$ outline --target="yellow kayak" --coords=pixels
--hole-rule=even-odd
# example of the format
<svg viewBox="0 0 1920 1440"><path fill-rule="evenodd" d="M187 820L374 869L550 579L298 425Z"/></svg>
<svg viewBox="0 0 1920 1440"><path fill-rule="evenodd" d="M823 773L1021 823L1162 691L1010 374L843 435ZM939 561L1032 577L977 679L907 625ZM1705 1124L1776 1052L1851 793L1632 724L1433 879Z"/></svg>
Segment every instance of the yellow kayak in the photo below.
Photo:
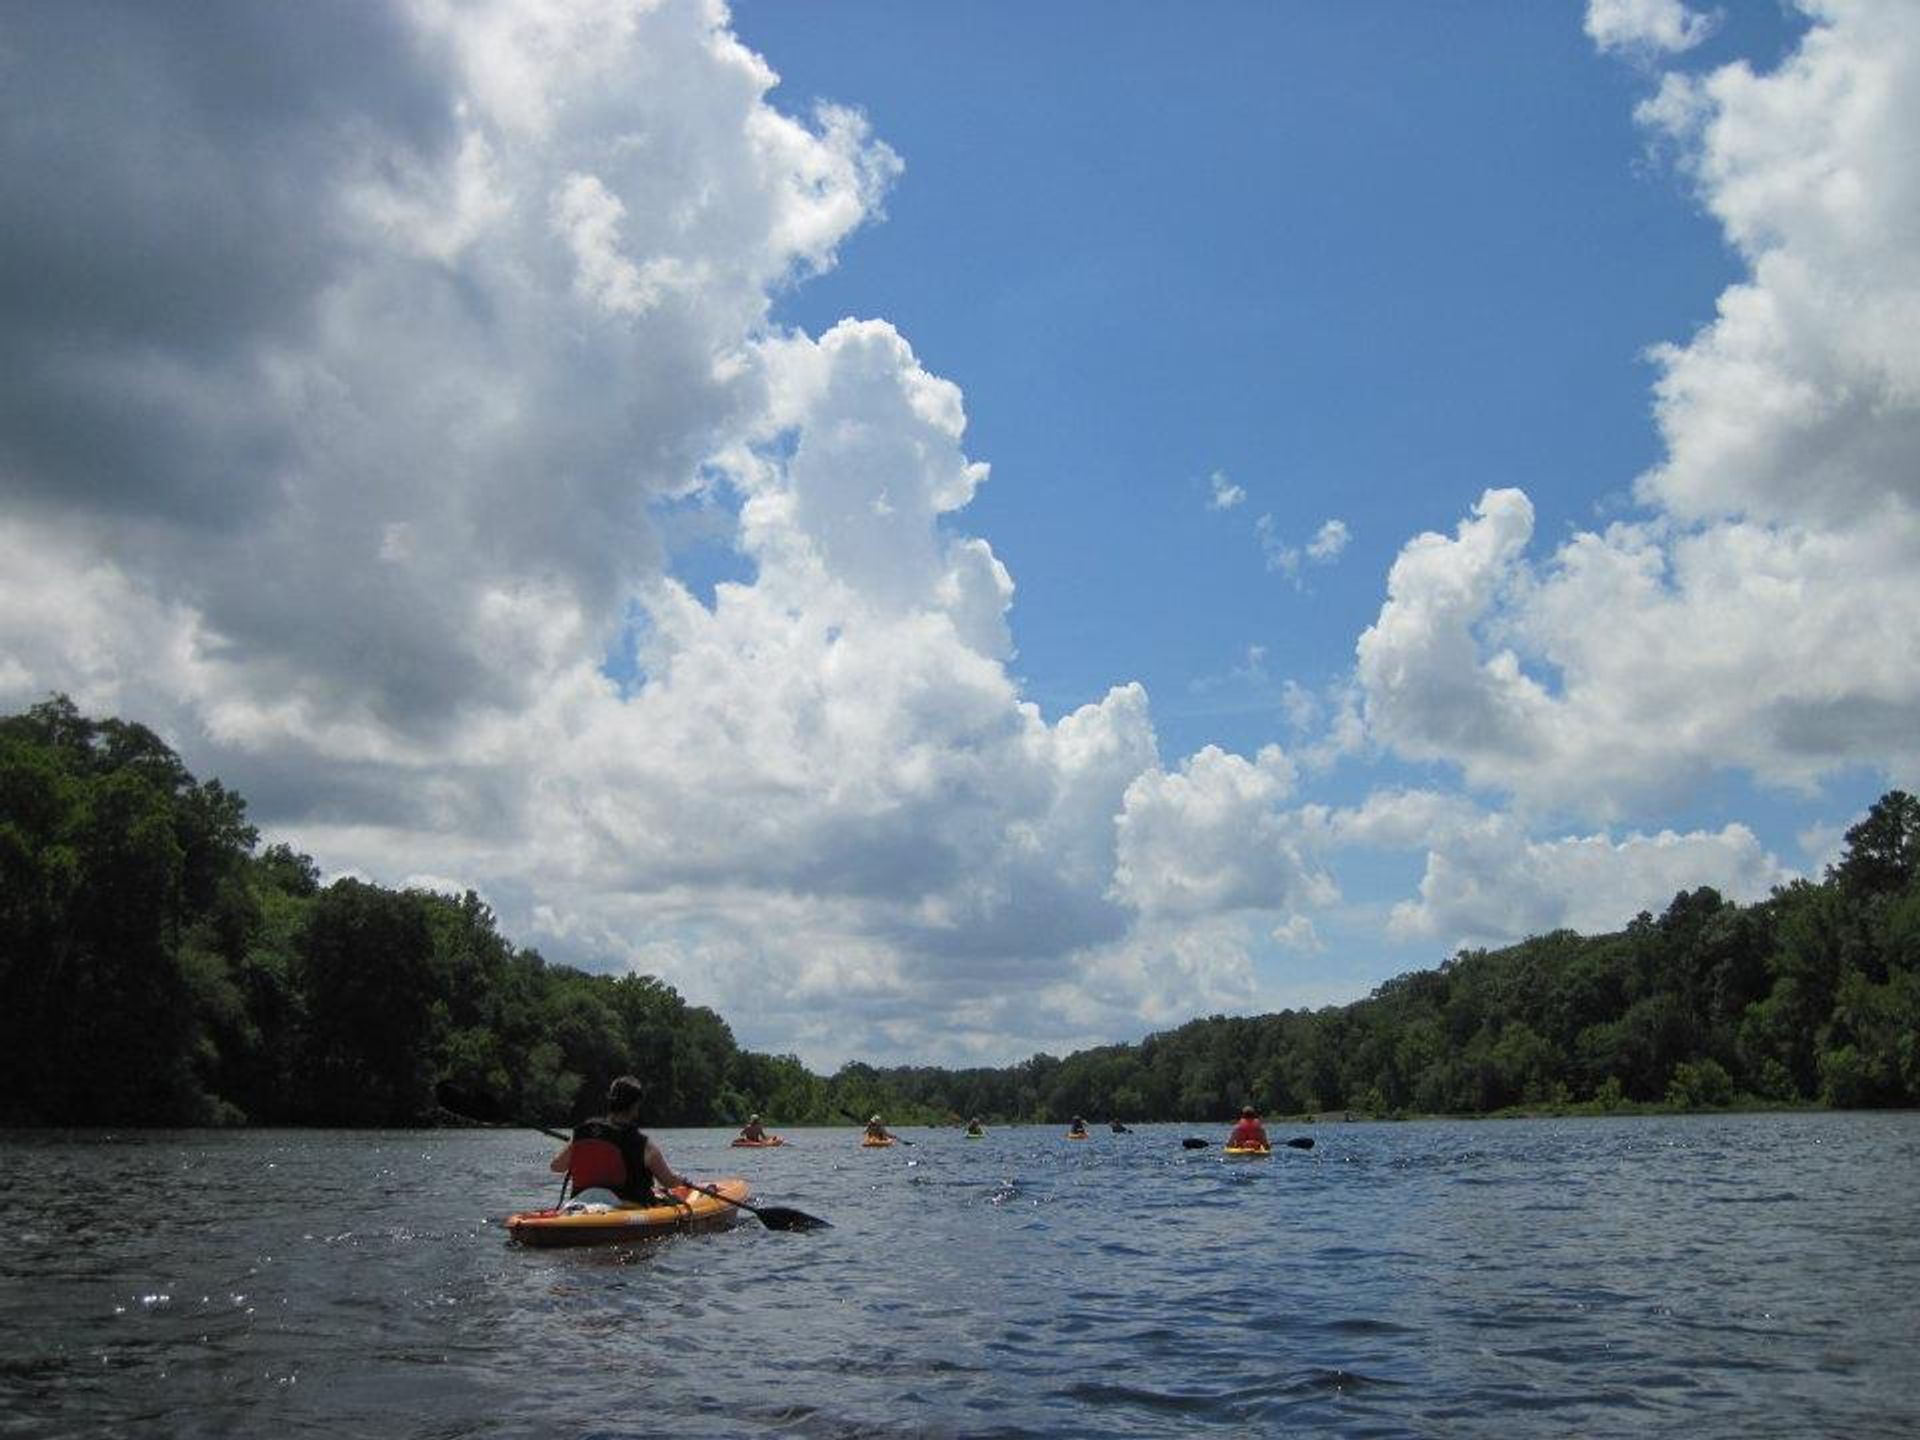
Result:
<svg viewBox="0 0 1920 1440"><path fill-rule="evenodd" d="M886 1148L895 1144L895 1140L891 1138L881 1138L867 1135L862 1138L862 1147L873 1148Z"/></svg>
<svg viewBox="0 0 1920 1440"><path fill-rule="evenodd" d="M1272 1152L1270 1147L1260 1146L1248 1146L1244 1147L1226 1146L1223 1150L1223 1154L1229 1157L1242 1158L1261 1158L1270 1157Z"/></svg>
<svg viewBox="0 0 1920 1440"><path fill-rule="evenodd" d="M1085 1141L1090 1139L1089 1133L1085 1132L1070 1132L1067 1133L1065 1138L1071 1141Z"/></svg>
<svg viewBox="0 0 1920 1440"><path fill-rule="evenodd" d="M505 1222L511 1239L534 1248L642 1241L729 1226L744 1212L738 1207L701 1192L678 1187L672 1203L644 1205L587 1206L575 1211L550 1209L517 1213ZM728 1178L713 1181L710 1188L735 1201L747 1201L751 1188L743 1178Z"/></svg>

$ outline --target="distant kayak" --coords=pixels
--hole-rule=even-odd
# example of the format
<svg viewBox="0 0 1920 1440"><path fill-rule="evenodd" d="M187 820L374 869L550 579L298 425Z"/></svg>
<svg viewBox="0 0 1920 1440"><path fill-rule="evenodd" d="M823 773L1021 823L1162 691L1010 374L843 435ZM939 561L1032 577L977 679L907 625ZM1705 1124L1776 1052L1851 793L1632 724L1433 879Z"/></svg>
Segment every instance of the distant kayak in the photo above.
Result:
<svg viewBox="0 0 1920 1440"><path fill-rule="evenodd" d="M862 1146L868 1148L886 1148L895 1144L895 1140L891 1138L881 1138L868 1135L862 1138Z"/></svg>
<svg viewBox="0 0 1920 1440"><path fill-rule="evenodd" d="M1245 1147L1227 1146L1222 1148L1225 1156L1235 1158L1261 1158L1270 1157L1272 1152L1270 1147L1262 1146L1249 1146Z"/></svg>
<svg viewBox="0 0 1920 1440"><path fill-rule="evenodd" d="M1071 1141L1085 1141L1091 1138L1087 1132L1076 1132L1068 1131L1065 1138Z"/></svg>
<svg viewBox="0 0 1920 1440"><path fill-rule="evenodd" d="M753 1140L742 1137L736 1137L730 1143L733 1148L774 1148L787 1144L782 1137L773 1136L760 1140Z"/></svg>
<svg viewBox="0 0 1920 1440"><path fill-rule="evenodd" d="M731 1226L745 1211L706 1194L681 1187L674 1190L675 1204L570 1207L518 1213L505 1222L511 1239L521 1244L538 1248L636 1242ZM747 1201L751 1188L743 1178L729 1178L713 1181L711 1188L736 1201Z"/></svg>
<svg viewBox="0 0 1920 1440"><path fill-rule="evenodd" d="M963 1138L973 1140L984 1139L987 1133L983 1130L981 1131L971 1131L963 1132Z"/></svg>

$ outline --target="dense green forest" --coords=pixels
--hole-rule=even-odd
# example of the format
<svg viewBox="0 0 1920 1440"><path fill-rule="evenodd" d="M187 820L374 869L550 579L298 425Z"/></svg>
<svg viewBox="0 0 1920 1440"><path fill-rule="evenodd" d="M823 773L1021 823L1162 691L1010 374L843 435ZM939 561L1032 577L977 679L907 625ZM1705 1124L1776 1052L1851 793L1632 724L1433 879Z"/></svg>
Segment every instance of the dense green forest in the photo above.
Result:
<svg viewBox="0 0 1920 1440"><path fill-rule="evenodd" d="M448 1119L442 1100L480 1118L561 1122L589 1113L612 1075L632 1071L648 1082L653 1124L735 1124L752 1109L781 1124L837 1121L879 1110L895 1123L945 1123L974 1113L999 1121L1107 1117L1210 1121L1249 1101L1269 1114L1487 1113L1510 1109L1754 1103L1900 1107L1920 1101L1920 800L1893 790L1848 834L1845 854L1820 883L1796 882L1747 907L1700 888L1606 936L1553 933L1397 978L1348 1007L1196 1021L1145 1040L993 1069L845 1066L830 1078L813 1075L795 1058L741 1050L723 1019L651 977L590 975L506 941L481 900L342 880L323 886L313 861L283 844L261 849L240 795L196 778L150 730L131 721L88 719L58 696L0 725L0 1124L435 1124Z"/></svg>

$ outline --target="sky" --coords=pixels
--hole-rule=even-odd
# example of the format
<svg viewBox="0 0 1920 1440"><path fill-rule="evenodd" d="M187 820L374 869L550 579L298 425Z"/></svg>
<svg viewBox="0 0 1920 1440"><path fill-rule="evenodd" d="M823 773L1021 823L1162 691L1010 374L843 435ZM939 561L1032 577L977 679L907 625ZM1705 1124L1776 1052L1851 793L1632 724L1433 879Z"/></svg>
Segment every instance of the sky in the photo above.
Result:
<svg viewBox="0 0 1920 1440"><path fill-rule="evenodd" d="M340 876L482 894L511 940L590 971L652 973L725 1015L742 1044L807 1060L992 1064L1138 1037L1197 1016L1350 1002L1394 975L1555 928L1607 932L1701 884L1745 903L1823 867L1875 797L1920 776L1920 10L1900 0L1690 7L1673 0L1355 6L495 0L165 10L130 1L0 11L0 710L64 691L87 713L138 719L247 799L254 822Z"/></svg>

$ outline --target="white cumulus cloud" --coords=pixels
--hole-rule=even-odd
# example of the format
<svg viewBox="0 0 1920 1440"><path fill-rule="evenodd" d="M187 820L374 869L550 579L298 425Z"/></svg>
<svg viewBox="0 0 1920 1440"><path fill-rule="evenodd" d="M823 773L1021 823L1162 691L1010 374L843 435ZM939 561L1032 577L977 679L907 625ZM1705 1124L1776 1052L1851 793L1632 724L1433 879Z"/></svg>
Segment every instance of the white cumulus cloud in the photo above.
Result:
<svg viewBox="0 0 1920 1440"><path fill-rule="evenodd" d="M1301 826L1318 849L1334 853L1359 848L1424 852L1424 870L1415 896L1392 907L1388 932L1403 940L1435 939L1450 948L1471 944L1500 945L1563 927L1594 934L1620 929L1640 911L1661 912L1679 892L1712 885L1728 899L1750 904L1793 877L1746 826L1735 823L1713 831L1535 836L1516 816L1482 809L1460 795L1428 790L1381 790L1353 808L1306 811Z"/></svg>
<svg viewBox="0 0 1920 1440"><path fill-rule="evenodd" d="M1691 9L1680 0L1589 0L1584 30L1600 50L1648 50L1661 53L1677 53L1691 49L1710 34L1715 24L1713 17Z"/></svg>
<svg viewBox="0 0 1920 1440"><path fill-rule="evenodd" d="M1145 690L1130 683L1051 721L1020 691L1009 619L1014 577L964 518L989 469L967 452L964 396L885 321L849 319L816 336L772 324L773 297L833 264L848 235L876 218L903 164L853 109L781 110L772 69L737 40L718 0L434 1L341 8L207 3L187 25L145 3L102 1L79 48L55 7L17 6L0 19L0 561L0 703L11 709L64 689L86 710L141 718L250 799L256 818L336 872L481 889L513 935L563 960L656 972L731 1017L749 1042L808 1056L996 1060L1260 1002L1262 964L1321 944L1315 914L1340 900L1326 857L1365 846L1428 851L1427 879L1397 921L1409 935L1477 935L1618 918L1703 879L1743 898L1779 871L1745 831L1542 839L1459 798L1408 796L1333 813L1301 803L1295 759L1272 745L1162 760ZM1656 351L1664 462L1639 481L1645 515L1535 557L1527 497L1491 489L1451 535L1421 535L1402 550L1348 690L1284 690L1329 736L1295 753L1311 769L1380 745L1547 808L1608 813L1721 765L1796 784L1868 757L1914 757L1920 681L1915 502L1914 47L1900 8L1833 2L1779 70L1669 77L1643 116L1668 136L1751 271L1704 332ZM735 549L742 573L704 593L675 580L657 512L692 505ZM1270 564L1294 580L1349 547L1343 520L1291 542L1264 515L1255 527ZM1594 5L1600 44L1690 35L1686 11ZM1207 503L1232 510L1246 498L1222 473Z"/></svg>
<svg viewBox="0 0 1920 1440"><path fill-rule="evenodd" d="M48 11L8 15L0 196L17 220L0 237L8 384L0 409L0 699L15 707L62 688L86 709L146 719L251 799L256 817L339 873L480 888L514 936L575 962L653 970L732 1016L751 1040L815 1056L960 1053L1058 1037L1077 1021L1036 1001L1101 968L1104 1015L1140 1015L1159 985L1120 957L1195 953L1178 934L1141 946L1137 915L1113 896L1119 817L1130 782L1160 763L1144 692L1130 685L1049 724L1007 674L1012 579L987 544L957 524L988 470L965 453L963 399L884 321L848 321L817 337L768 325L775 290L832 264L838 244L877 210L900 163L854 111L828 107L798 121L770 104L775 74L732 35L718 3L422 4L331 15L233 5L214 15L247 65L222 70L143 4L99 7L116 66L97 72ZM738 515L733 540L751 574L701 599L671 578L649 507L677 497ZM616 683L601 662L629 651L637 673Z"/></svg>
<svg viewBox="0 0 1920 1440"><path fill-rule="evenodd" d="M1231 482L1223 472L1215 471L1210 477L1210 495L1207 508L1217 510L1233 509L1245 501L1244 488Z"/></svg>
<svg viewBox="0 0 1920 1440"><path fill-rule="evenodd" d="M1295 785L1297 769L1277 746L1265 746L1252 761L1208 745L1173 772L1145 771L1128 786L1119 820L1119 851L1114 884L1116 894L1128 904L1150 914L1212 914L1245 909L1288 911L1304 904L1323 904L1333 897L1331 881L1306 854L1282 806Z"/></svg>
<svg viewBox="0 0 1920 1440"><path fill-rule="evenodd" d="M1910 138L1920 131L1920 18L1906 5L1836 0L1807 7L1815 23L1780 68L1763 76L1738 63L1699 77L1669 76L1649 122L1669 126L1705 203L1749 265L1749 277L1721 296L1716 319L1692 339L1657 348L1656 414L1667 453L1637 484L1645 516L1567 539L1546 557L1531 557L1532 507L1518 491L1489 491L1454 537L1422 535L1401 552L1378 620L1360 640L1357 668L1372 734L1404 756L1457 763L1472 783L1510 793L1532 809L1626 816L1729 768L1771 785L1806 787L1853 765L1876 765L1896 784L1920 766L1920 474L1920 249L1920 188Z"/></svg>
<svg viewBox="0 0 1920 1440"><path fill-rule="evenodd" d="M1330 565L1343 553L1351 537L1346 523L1336 518L1325 521L1304 546L1288 542L1281 532L1278 523L1271 514L1262 514L1255 522L1255 530L1267 569L1284 575L1299 589L1302 585L1303 564Z"/></svg>

